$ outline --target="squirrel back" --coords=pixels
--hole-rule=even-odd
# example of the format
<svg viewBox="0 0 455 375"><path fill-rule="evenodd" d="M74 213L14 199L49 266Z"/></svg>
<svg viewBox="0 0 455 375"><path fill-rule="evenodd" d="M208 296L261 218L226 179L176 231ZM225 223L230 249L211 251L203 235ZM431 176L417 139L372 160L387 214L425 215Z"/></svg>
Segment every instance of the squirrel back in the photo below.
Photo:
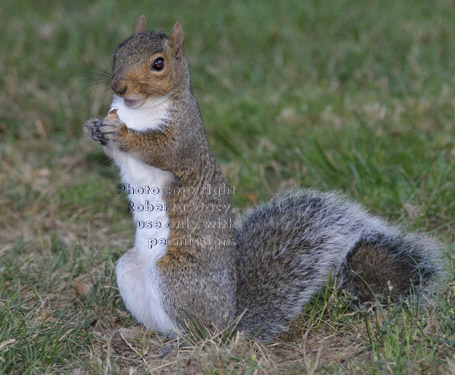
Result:
<svg viewBox="0 0 455 375"><path fill-rule="evenodd" d="M116 270L119 290L127 308L137 320L153 330L167 334L180 332L187 318L196 318L203 323L223 327L227 322L241 317L238 328L262 340L269 340L285 330L287 323L299 313L305 303L325 286L330 273L362 303L372 300L377 293L396 299L408 296L412 287L417 293L425 292L439 271L438 250L431 242L387 225L383 221L368 214L359 206L335 194L302 189L278 195L270 201L247 212L236 229L230 225L219 227L213 224L219 222L232 223L233 215L229 193L214 193L226 190L226 183L206 137L197 103L191 91L188 66L183 47L183 31L177 22L169 36L160 32L145 30L145 17L141 16L137 21L134 35L119 45L115 53L112 78L113 104L105 120L91 119L84 124L84 130L88 137L98 143L119 167L124 184L128 186L129 205L137 227L134 246L119 259ZM145 195L146 187L155 188L156 195Z"/></svg>

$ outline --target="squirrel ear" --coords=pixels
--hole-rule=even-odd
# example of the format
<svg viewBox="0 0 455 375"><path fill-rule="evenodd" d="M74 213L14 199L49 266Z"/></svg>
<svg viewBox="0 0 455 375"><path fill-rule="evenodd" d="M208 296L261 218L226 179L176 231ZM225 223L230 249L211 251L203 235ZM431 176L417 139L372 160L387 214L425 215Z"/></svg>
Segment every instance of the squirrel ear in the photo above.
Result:
<svg viewBox="0 0 455 375"><path fill-rule="evenodd" d="M136 22L134 34L135 34L146 31L146 19L145 15L141 15L137 20Z"/></svg>
<svg viewBox="0 0 455 375"><path fill-rule="evenodd" d="M184 35L183 30L179 22L176 22L171 32L169 39L169 44L170 46L174 51L176 57L179 61L183 56L184 54L183 45Z"/></svg>

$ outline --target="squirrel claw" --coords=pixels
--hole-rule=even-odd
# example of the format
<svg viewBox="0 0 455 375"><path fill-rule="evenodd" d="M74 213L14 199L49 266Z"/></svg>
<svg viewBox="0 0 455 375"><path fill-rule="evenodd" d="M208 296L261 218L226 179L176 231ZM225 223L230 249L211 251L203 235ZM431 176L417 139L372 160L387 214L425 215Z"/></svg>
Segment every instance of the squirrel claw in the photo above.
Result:
<svg viewBox="0 0 455 375"><path fill-rule="evenodd" d="M95 118L94 118L85 122L83 126L84 133L91 139L96 142L102 145L105 145L106 143L102 133L100 131L100 127L104 124L99 120Z"/></svg>
<svg viewBox="0 0 455 375"><path fill-rule="evenodd" d="M102 121L94 118L89 120L84 124L83 129L85 133L89 138L103 146L107 145L109 141L117 142L120 137L120 130L126 129L126 125L120 120L111 118L107 118Z"/></svg>
<svg viewBox="0 0 455 375"><path fill-rule="evenodd" d="M126 126L121 120L113 118L105 118L99 128L99 131L105 141L118 141L121 136L122 131L126 130Z"/></svg>

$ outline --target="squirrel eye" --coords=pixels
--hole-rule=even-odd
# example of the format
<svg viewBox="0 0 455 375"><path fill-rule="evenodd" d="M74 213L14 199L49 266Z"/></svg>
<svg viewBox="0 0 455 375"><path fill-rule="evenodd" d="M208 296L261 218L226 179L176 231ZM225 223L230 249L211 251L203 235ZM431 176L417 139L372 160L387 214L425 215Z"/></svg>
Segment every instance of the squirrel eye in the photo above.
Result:
<svg viewBox="0 0 455 375"><path fill-rule="evenodd" d="M151 65L151 69L157 71L161 71L164 67L164 59L162 57L158 57L160 58L155 59Z"/></svg>

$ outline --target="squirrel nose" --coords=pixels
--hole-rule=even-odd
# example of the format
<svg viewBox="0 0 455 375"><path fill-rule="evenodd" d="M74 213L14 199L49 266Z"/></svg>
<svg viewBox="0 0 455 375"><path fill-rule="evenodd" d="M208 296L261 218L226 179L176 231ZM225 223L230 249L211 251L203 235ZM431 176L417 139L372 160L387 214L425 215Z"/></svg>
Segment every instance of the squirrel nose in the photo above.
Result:
<svg viewBox="0 0 455 375"><path fill-rule="evenodd" d="M111 87L115 94L120 95L120 96L125 94L127 90L127 84L123 81L113 81Z"/></svg>

